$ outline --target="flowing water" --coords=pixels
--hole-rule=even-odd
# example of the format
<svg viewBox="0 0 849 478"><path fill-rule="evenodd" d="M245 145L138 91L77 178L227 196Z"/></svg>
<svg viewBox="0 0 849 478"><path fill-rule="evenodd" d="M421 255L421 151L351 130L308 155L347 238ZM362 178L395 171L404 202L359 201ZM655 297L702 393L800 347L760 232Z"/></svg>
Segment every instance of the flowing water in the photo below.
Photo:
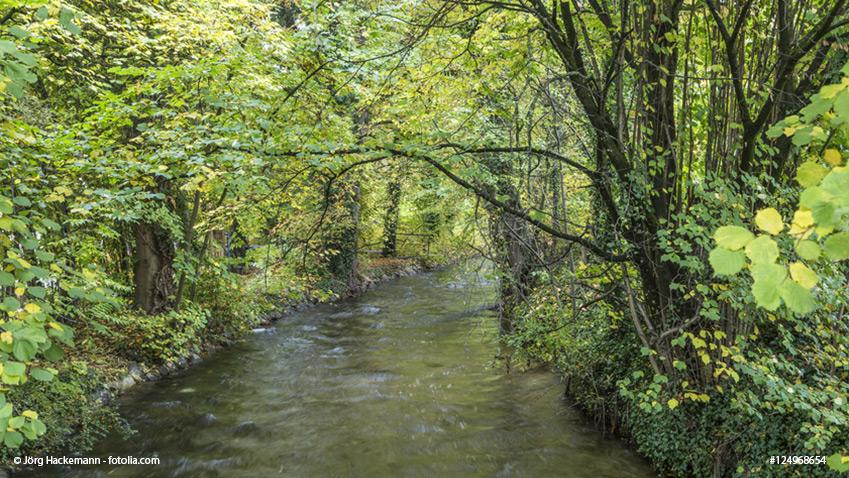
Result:
<svg viewBox="0 0 849 478"><path fill-rule="evenodd" d="M497 319L482 306L494 301L494 287L474 272L454 269L391 281L355 300L294 314L177 376L137 386L120 400L121 411L138 433L128 439L109 437L87 457L160 457L160 465L114 465L39 468L25 476L112 477L527 477L620 478L653 476L649 468L619 441L603 438L563 401L562 386L551 372L509 373L491 362L497 352Z"/></svg>

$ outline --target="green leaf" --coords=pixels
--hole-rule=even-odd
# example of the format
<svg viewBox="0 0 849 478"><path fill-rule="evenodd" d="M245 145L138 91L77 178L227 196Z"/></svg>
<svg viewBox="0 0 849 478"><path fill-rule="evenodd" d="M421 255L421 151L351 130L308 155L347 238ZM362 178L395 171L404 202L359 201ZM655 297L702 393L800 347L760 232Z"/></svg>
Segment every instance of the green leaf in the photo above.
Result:
<svg viewBox="0 0 849 478"><path fill-rule="evenodd" d="M833 203L825 201L818 201L811 207L813 219L816 223L818 228L833 228L834 224L834 218L836 210Z"/></svg>
<svg viewBox="0 0 849 478"><path fill-rule="evenodd" d="M825 254L829 259L837 261L844 260L849 258L849 232L842 232L831 235L824 242L823 246Z"/></svg>
<svg viewBox="0 0 849 478"><path fill-rule="evenodd" d="M49 271L43 268L35 266L33 266L28 269L33 272L35 276L41 279L49 279L50 275Z"/></svg>
<svg viewBox="0 0 849 478"><path fill-rule="evenodd" d="M53 261L55 258L54 254L41 250L39 250L35 252L36 257L41 261L48 262Z"/></svg>
<svg viewBox="0 0 849 478"><path fill-rule="evenodd" d="M45 369L41 368L34 368L30 370L30 375L37 380L48 382L53 380L54 376L51 372Z"/></svg>
<svg viewBox="0 0 849 478"><path fill-rule="evenodd" d="M845 194L848 189L849 191L849 171L842 171L843 168L833 170L824 178L819 187L826 192L835 198L844 198L843 206L847 204L845 201L846 197Z"/></svg>
<svg viewBox="0 0 849 478"><path fill-rule="evenodd" d="M672 398L667 403L670 409L673 410L678 407L679 403L678 399Z"/></svg>
<svg viewBox="0 0 849 478"><path fill-rule="evenodd" d="M733 251L741 249L750 241L754 238L754 235L747 229L737 226L722 226L717 229L714 234L714 239L720 247Z"/></svg>
<svg viewBox="0 0 849 478"><path fill-rule="evenodd" d="M18 448L23 442L24 438L20 432L14 431L7 431L4 437L4 443L6 447L13 448Z"/></svg>
<svg viewBox="0 0 849 478"><path fill-rule="evenodd" d="M714 271L715 275L733 275L739 272L745 266L745 257L742 251L730 251L721 247L717 247L710 252L709 261Z"/></svg>
<svg viewBox="0 0 849 478"><path fill-rule="evenodd" d="M761 235L747 244L745 251L752 263L774 263L780 255L777 243L767 235Z"/></svg>
<svg viewBox="0 0 849 478"><path fill-rule="evenodd" d="M751 274L754 280L764 283L768 283L775 287L777 287L787 276L787 271L784 266L773 263L757 263L751 265L750 270Z"/></svg>
<svg viewBox="0 0 849 478"><path fill-rule="evenodd" d="M31 360L35 357L37 350L37 346L29 340L23 339L16 339L13 343L13 354L15 358L21 361L27 361Z"/></svg>
<svg viewBox="0 0 849 478"><path fill-rule="evenodd" d="M37 435L41 436L42 435L46 432L46 426L41 420L37 419L35 419L32 423L34 431L35 431Z"/></svg>
<svg viewBox="0 0 849 478"><path fill-rule="evenodd" d="M810 104L816 104L817 102L832 98L842 91L846 89L845 85L839 83L835 84L829 84L822 87L821 88L818 94L812 98L817 98Z"/></svg>
<svg viewBox="0 0 849 478"><path fill-rule="evenodd" d="M26 197L20 196L16 196L18 197L13 198L13 202L18 205L22 207L30 207L32 204L30 200Z"/></svg>
<svg viewBox="0 0 849 478"><path fill-rule="evenodd" d="M827 458L826 463L829 469L839 472L844 472L849 471L849 457L845 458L839 453L835 453Z"/></svg>
<svg viewBox="0 0 849 478"><path fill-rule="evenodd" d="M24 39L30 36L30 33L26 30L18 26L13 26L9 28L9 33L10 33L14 36L19 39Z"/></svg>
<svg viewBox="0 0 849 478"><path fill-rule="evenodd" d="M773 284L755 281L752 287L752 293L758 306L771 311L775 311L781 304L781 299L777 288Z"/></svg>
<svg viewBox="0 0 849 478"><path fill-rule="evenodd" d="M789 280L785 280L779 287L778 291L780 296L784 301L788 308L797 314L804 315L809 313L816 309L816 303L810 291L793 281Z"/></svg>
<svg viewBox="0 0 849 478"><path fill-rule="evenodd" d="M796 179L802 187L809 187L817 185L829 171L824 167L814 161L807 161L798 168Z"/></svg>
<svg viewBox="0 0 849 478"><path fill-rule="evenodd" d="M4 374L11 376L23 376L26 369L25 364L18 362L10 361L4 362Z"/></svg>
<svg viewBox="0 0 849 478"><path fill-rule="evenodd" d="M15 281L15 279L13 275L9 273L4 271L0 271L0 286L10 286L14 285Z"/></svg>
<svg viewBox="0 0 849 478"><path fill-rule="evenodd" d="M811 209L819 202L827 201L829 199L829 195L819 187L815 186L813 187L808 187L800 194L799 205L806 208Z"/></svg>
<svg viewBox="0 0 849 478"><path fill-rule="evenodd" d="M60 229L61 227L59 224L49 219L44 218L42 219L41 220L42 224L49 229L56 231Z"/></svg>
<svg viewBox="0 0 849 478"><path fill-rule="evenodd" d="M805 126L798 127L793 134L792 143L796 146L802 146L806 145L810 143L812 139L812 127L809 125L803 125Z"/></svg>
<svg viewBox="0 0 849 478"><path fill-rule="evenodd" d="M64 358L64 352L61 347L57 346L56 344L52 344L52 345L41 353L45 359L51 362L58 362Z"/></svg>
<svg viewBox="0 0 849 478"><path fill-rule="evenodd" d="M60 24L67 30L72 34L76 35L81 33L81 29L77 25L73 23L74 16L74 12L67 8L63 7L60 9L59 20Z"/></svg>
<svg viewBox="0 0 849 478"><path fill-rule="evenodd" d="M20 302L16 298L12 297L5 297L0 305L4 310L9 311L13 311L19 309L21 306Z"/></svg>
<svg viewBox="0 0 849 478"><path fill-rule="evenodd" d="M752 288L752 293L755 299L757 305L768 310L773 311L777 309L781 304L781 298L778 291L778 286L784 281L787 276L787 271L783 266L772 263L755 263L750 267L750 271L754 280Z"/></svg>
<svg viewBox="0 0 849 478"><path fill-rule="evenodd" d="M837 96L834 101L833 108L834 113L840 121L840 124L845 124L849 119L849 91L843 89Z"/></svg>
<svg viewBox="0 0 849 478"><path fill-rule="evenodd" d="M803 121L808 122L815 120L816 118L829 111L832 105L831 97L836 94L840 90L833 92L832 96L826 97L822 97L815 99L810 103L800 110L800 113ZM828 85L831 86L836 86L841 88L845 88L844 85ZM827 86L822 89L828 88Z"/></svg>
<svg viewBox="0 0 849 478"><path fill-rule="evenodd" d="M819 258L821 251L820 247L816 242L808 240L802 240L795 245L795 249L799 257L808 261L815 261Z"/></svg>

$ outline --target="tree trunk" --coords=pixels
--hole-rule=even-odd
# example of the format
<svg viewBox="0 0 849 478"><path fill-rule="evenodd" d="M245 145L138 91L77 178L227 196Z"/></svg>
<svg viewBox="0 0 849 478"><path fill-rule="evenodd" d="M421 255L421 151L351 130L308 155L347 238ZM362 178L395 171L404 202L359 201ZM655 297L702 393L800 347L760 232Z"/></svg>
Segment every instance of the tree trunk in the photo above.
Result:
<svg viewBox="0 0 849 478"><path fill-rule="evenodd" d="M185 251L188 258L191 259L193 251L194 228L200 208L200 191L195 191L192 210L190 215L184 219L184 235ZM184 293L187 276L187 272L183 270L179 277L177 288L176 297L174 303L174 309L178 310L181 305Z"/></svg>
<svg viewBox="0 0 849 478"><path fill-rule="evenodd" d="M388 203L384 219L384 238L382 252L382 257L393 257L397 255L397 233L399 218L399 210L401 195L401 183L397 180L392 180L387 187L387 195Z"/></svg>
<svg viewBox="0 0 849 478"><path fill-rule="evenodd" d="M501 335L513 332L517 307L524 301L530 286L531 276L534 266L531 256L530 246L534 240L526 222L521 218L491 206L489 210L492 220L492 226L490 230L491 241L494 248L494 255L500 274L499 326ZM499 178L495 187L497 197L507 197L507 204L513 209L522 210L521 202L518 191L511 182L512 162L507 158L489 157L484 165Z"/></svg>
<svg viewBox="0 0 849 478"><path fill-rule="evenodd" d="M344 223L340 225L341 230L332 244L326 244L327 248L339 251L329 259L329 271L333 277L345 286L347 295L351 295L357 292L359 286L357 278L358 257L357 253L360 215L360 187L355 184L348 184L337 190L336 196L347 217Z"/></svg>
<svg viewBox="0 0 849 478"><path fill-rule="evenodd" d="M533 267L533 262L530 257L531 252L527 245L533 240L530 236L530 232L524 220L508 213L500 213L495 224L494 239L498 249L499 260L502 270L500 286L499 323L500 333L507 334L512 333L517 309L524 301L528 293Z"/></svg>
<svg viewBox="0 0 849 478"><path fill-rule="evenodd" d="M160 312L166 305L173 286L172 279L173 270L172 266L174 257L173 248L165 232L156 224L143 222L136 225L135 231L134 292L134 306L143 311L150 314Z"/></svg>

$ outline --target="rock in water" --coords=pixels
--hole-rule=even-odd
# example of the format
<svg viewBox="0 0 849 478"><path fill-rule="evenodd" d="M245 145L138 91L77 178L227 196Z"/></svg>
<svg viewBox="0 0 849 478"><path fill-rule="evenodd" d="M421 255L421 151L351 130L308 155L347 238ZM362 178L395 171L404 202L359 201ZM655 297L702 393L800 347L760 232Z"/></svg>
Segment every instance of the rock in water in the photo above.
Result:
<svg viewBox="0 0 849 478"><path fill-rule="evenodd" d="M210 413L206 413L199 418L199 421L201 425L207 426L217 422L217 418L214 414Z"/></svg>
<svg viewBox="0 0 849 478"><path fill-rule="evenodd" d="M378 307L369 305L363 305L361 308L361 313L367 315L374 315L380 312L382 310Z"/></svg>
<svg viewBox="0 0 849 478"><path fill-rule="evenodd" d="M236 426L233 432L234 436L240 437L245 436L252 435L256 434L259 430L259 428L255 422L251 421L245 421Z"/></svg>
<svg viewBox="0 0 849 478"><path fill-rule="evenodd" d="M129 366L128 371L128 375L132 377L136 381L141 381L144 375L143 371L138 363L133 362Z"/></svg>
<svg viewBox="0 0 849 478"><path fill-rule="evenodd" d="M128 375L117 381L110 384L111 387L121 392L125 391L135 385L136 381L131 375Z"/></svg>

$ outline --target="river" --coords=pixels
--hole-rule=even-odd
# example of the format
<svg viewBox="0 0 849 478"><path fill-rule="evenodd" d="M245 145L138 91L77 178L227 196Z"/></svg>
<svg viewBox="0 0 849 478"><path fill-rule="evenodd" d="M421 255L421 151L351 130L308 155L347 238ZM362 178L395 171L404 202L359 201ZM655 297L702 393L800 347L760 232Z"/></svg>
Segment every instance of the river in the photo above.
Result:
<svg viewBox="0 0 849 478"><path fill-rule="evenodd" d="M654 476L647 465L619 441L603 437L563 400L563 387L551 372L508 373L492 361L497 353L497 319L482 307L494 301L494 287L475 272L455 269L404 278L386 283L359 298L294 314L174 377L137 386L120 399L121 412L138 432L127 440L117 436L104 439L88 457L159 457L160 465L111 465L40 468L25 475L29 477L335 477L499 477L638 478Z"/></svg>

